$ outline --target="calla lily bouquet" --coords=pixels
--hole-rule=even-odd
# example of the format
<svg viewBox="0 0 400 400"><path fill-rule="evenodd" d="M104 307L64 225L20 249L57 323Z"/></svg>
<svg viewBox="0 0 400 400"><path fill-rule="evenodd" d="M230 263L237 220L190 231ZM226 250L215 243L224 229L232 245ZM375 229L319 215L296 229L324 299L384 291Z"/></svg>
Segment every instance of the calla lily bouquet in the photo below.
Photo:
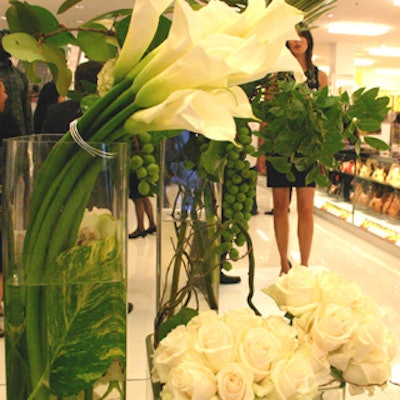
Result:
<svg viewBox="0 0 400 400"><path fill-rule="evenodd" d="M22 264L27 277L27 284L35 284L38 277L44 276L44 269L60 261L60 256L75 246L77 242L87 243L79 237L83 222L97 225L110 217L103 216L97 224L84 213L103 159L115 155L95 147L97 142L109 144L129 140L137 134L150 131L153 136L166 137L173 136L183 129L198 133L214 141L234 141L236 130L235 118L255 119L247 95L238 85L259 79L269 72L285 70L299 71L299 66L284 45L286 41L296 36L295 25L303 19L303 13L281 0L274 0L266 7L264 0L250 0L241 12L220 1L211 1L204 7L193 9L183 0L173 0L173 11L167 35L161 40L156 40L163 14L172 0L136 0L125 39L121 43L114 65L107 65L109 72L102 75L99 85L104 92L71 127L71 131L61 138L42 165L32 196L29 225L24 238ZM41 331L47 327L41 318L46 302L40 297L42 292L33 287L27 287L25 297L27 306L25 313L27 328L23 335L24 343L12 350L17 354L20 348L27 352L23 357L27 380L26 386L21 392L24 399L46 400L55 394L59 400L76 394L83 385L89 385L78 395L86 400L93 397L92 384L101 377L98 364L92 374L86 369L83 375L76 371L79 385L69 380L68 385L55 382L52 360L46 359L48 345ZM67 76L65 59L57 46L75 40L69 31L59 30L55 19L46 9L13 0L7 13L11 34L2 39L4 48L15 56L29 63L44 61L49 64L56 77L59 90L67 86L62 77ZM14 318L7 309L7 318ZM88 274L93 274L88 263ZM60 348L56 343L52 343L53 348ZM72 145L65 150L65 143Z"/></svg>
<svg viewBox="0 0 400 400"><path fill-rule="evenodd" d="M365 296L357 286L332 271L315 272L303 266L294 266L289 273L278 278L276 283L264 290L270 295L285 315L256 316L250 309L232 310L222 316L212 311L200 313L186 325L180 325L164 338L154 353L152 379L162 383L161 399L188 399L215 400L219 399L252 400L257 399L286 400L321 399L322 392L336 388L342 391L347 383L351 394L358 394L366 391L372 394L376 387L384 387L391 375L390 363L397 354L397 342L383 320L378 307L372 298Z"/></svg>

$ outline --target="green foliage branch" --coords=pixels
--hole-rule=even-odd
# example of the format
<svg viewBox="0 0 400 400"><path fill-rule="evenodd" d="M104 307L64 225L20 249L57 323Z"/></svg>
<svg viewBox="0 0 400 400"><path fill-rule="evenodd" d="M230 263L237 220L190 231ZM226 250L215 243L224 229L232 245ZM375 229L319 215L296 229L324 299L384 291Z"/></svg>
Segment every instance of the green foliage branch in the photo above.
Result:
<svg viewBox="0 0 400 400"><path fill-rule="evenodd" d="M329 183L324 171L337 167L335 155L348 144L352 145L358 154L363 143L367 144L378 150L388 150L388 145L380 139L359 135L359 131L374 132L379 130L382 122L389 109L389 97L379 97L379 88L366 89L361 87L350 96L346 91L340 95L330 95L327 87L318 91L311 91L305 83L299 85L294 82L281 81L276 84L279 91L271 96L265 96L262 87L253 100L253 105L256 115L266 123L257 134L265 142L259 148L258 155L267 154L267 158L278 171L285 173L290 181L294 181L293 165L299 172L311 169L306 178L306 183L316 182L319 186L325 186Z"/></svg>

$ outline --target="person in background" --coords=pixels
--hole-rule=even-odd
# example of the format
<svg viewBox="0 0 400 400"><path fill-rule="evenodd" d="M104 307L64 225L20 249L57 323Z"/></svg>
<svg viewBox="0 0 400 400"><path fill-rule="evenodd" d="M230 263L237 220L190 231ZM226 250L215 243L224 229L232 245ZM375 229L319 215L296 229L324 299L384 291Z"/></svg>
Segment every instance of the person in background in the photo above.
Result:
<svg viewBox="0 0 400 400"><path fill-rule="evenodd" d="M3 30L0 33L0 77L2 80L8 96L8 99L5 106L4 113L10 115L15 121L17 130L14 136L21 136L31 134L33 129L31 102L29 84L28 80L24 73L12 64L11 59L11 55L5 51L1 43L4 36L8 34L8 32Z"/></svg>
<svg viewBox="0 0 400 400"><path fill-rule="evenodd" d="M39 95L40 90L40 86L36 84L32 85L30 96L31 94L31 107L33 114L35 110L36 109Z"/></svg>
<svg viewBox="0 0 400 400"><path fill-rule="evenodd" d="M44 132L42 129L44 120L48 109L52 104L56 104L63 101L64 97L59 94L56 87L54 81L50 81L43 86L39 93L37 104L34 113L34 133L40 133Z"/></svg>
<svg viewBox="0 0 400 400"><path fill-rule="evenodd" d="M300 255L300 261L301 265L308 266L311 249L314 228L313 211L314 204L315 184L305 185L305 179L307 174L310 170L300 172L293 168L296 178L294 182L287 180L286 175L281 173L274 169L273 165L267 161L267 170L268 186L272 188L273 198L273 205L274 227L276 242L280 256L281 268L280 274L284 274L288 272L291 266L288 256L289 230L289 220L288 213L292 188L296 187L297 201L298 227L298 236ZM313 47L313 39L310 31L299 27L298 33L299 35L299 40L288 40L287 46L301 66L307 79L307 83L310 89L317 90L328 85L328 76L316 66L312 63Z"/></svg>
<svg viewBox="0 0 400 400"><path fill-rule="evenodd" d="M82 111L80 107L80 102L77 100L68 100L54 104L48 107L42 128L42 132L49 133L64 133L68 131L70 123L82 115ZM75 72L74 81L74 89L84 95L88 93L85 88L85 82L89 82L92 84L97 84L97 76L103 65L101 62L89 61L78 65Z"/></svg>
<svg viewBox="0 0 400 400"><path fill-rule="evenodd" d="M247 155L245 160L249 161L252 170L258 172L257 164L258 162L258 157L256 157L252 155ZM259 214L258 210L256 190L257 188L257 178L254 186L255 192L253 200L253 206L251 212L253 216ZM256 135L252 133L251 138L252 136L252 145L257 152L258 149L258 145L259 139ZM249 126L251 128L252 132L260 130L259 129L260 123L251 122L250 121Z"/></svg>
<svg viewBox="0 0 400 400"><path fill-rule="evenodd" d="M133 201L135 206L135 210L137 221L137 229L133 232L129 234L129 239L134 239L140 237L144 237L149 234L152 234L156 232L156 225L152 205L149 197L141 195L138 190L138 186L139 182L136 176L136 174L131 172L129 177L130 197ZM146 214L150 226L145 230L144 219Z"/></svg>

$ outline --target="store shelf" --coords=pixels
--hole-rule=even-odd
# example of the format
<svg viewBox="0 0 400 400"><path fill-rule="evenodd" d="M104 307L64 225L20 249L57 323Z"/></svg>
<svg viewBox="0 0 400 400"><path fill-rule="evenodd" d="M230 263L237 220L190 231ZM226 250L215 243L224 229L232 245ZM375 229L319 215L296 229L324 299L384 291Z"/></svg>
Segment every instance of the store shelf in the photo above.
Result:
<svg viewBox="0 0 400 400"><path fill-rule="evenodd" d="M362 238L384 249L392 254L400 256L400 221L394 221L384 216L367 209L361 210L353 207L352 203L341 200L330 196L321 189L316 191L314 206L316 213L320 216Z"/></svg>

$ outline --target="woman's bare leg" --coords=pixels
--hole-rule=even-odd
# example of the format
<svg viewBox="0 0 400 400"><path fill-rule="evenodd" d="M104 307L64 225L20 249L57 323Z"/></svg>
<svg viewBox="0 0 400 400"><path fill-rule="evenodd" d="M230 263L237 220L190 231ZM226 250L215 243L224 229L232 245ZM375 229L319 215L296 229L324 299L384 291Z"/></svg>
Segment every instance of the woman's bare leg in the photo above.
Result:
<svg viewBox="0 0 400 400"><path fill-rule="evenodd" d="M281 265L281 269L280 274L287 273L289 270L288 249L289 239L289 223L288 212L290 200L290 188L273 188L272 191L273 195L274 215L274 225L275 237L278 249L280 255Z"/></svg>
<svg viewBox="0 0 400 400"><path fill-rule="evenodd" d="M155 228L156 224L154 218L153 208L151 202L148 197L147 197L143 199L144 205L144 210L148 218L149 222L149 228Z"/></svg>
<svg viewBox="0 0 400 400"><path fill-rule="evenodd" d="M314 200L315 188L311 187L303 187L301 188L297 188L297 201L298 223L298 236L300 253L301 261L301 265L308 266L312 244L314 228L314 213L313 209L314 205Z"/></svg>
<svg viewBox="0 0 400 400"><path fill-rule="evenodd" d="M144 231L144 215L145 209L144 202L144 198L134 199L136 217L137 219L137 231Z"/></svg>

